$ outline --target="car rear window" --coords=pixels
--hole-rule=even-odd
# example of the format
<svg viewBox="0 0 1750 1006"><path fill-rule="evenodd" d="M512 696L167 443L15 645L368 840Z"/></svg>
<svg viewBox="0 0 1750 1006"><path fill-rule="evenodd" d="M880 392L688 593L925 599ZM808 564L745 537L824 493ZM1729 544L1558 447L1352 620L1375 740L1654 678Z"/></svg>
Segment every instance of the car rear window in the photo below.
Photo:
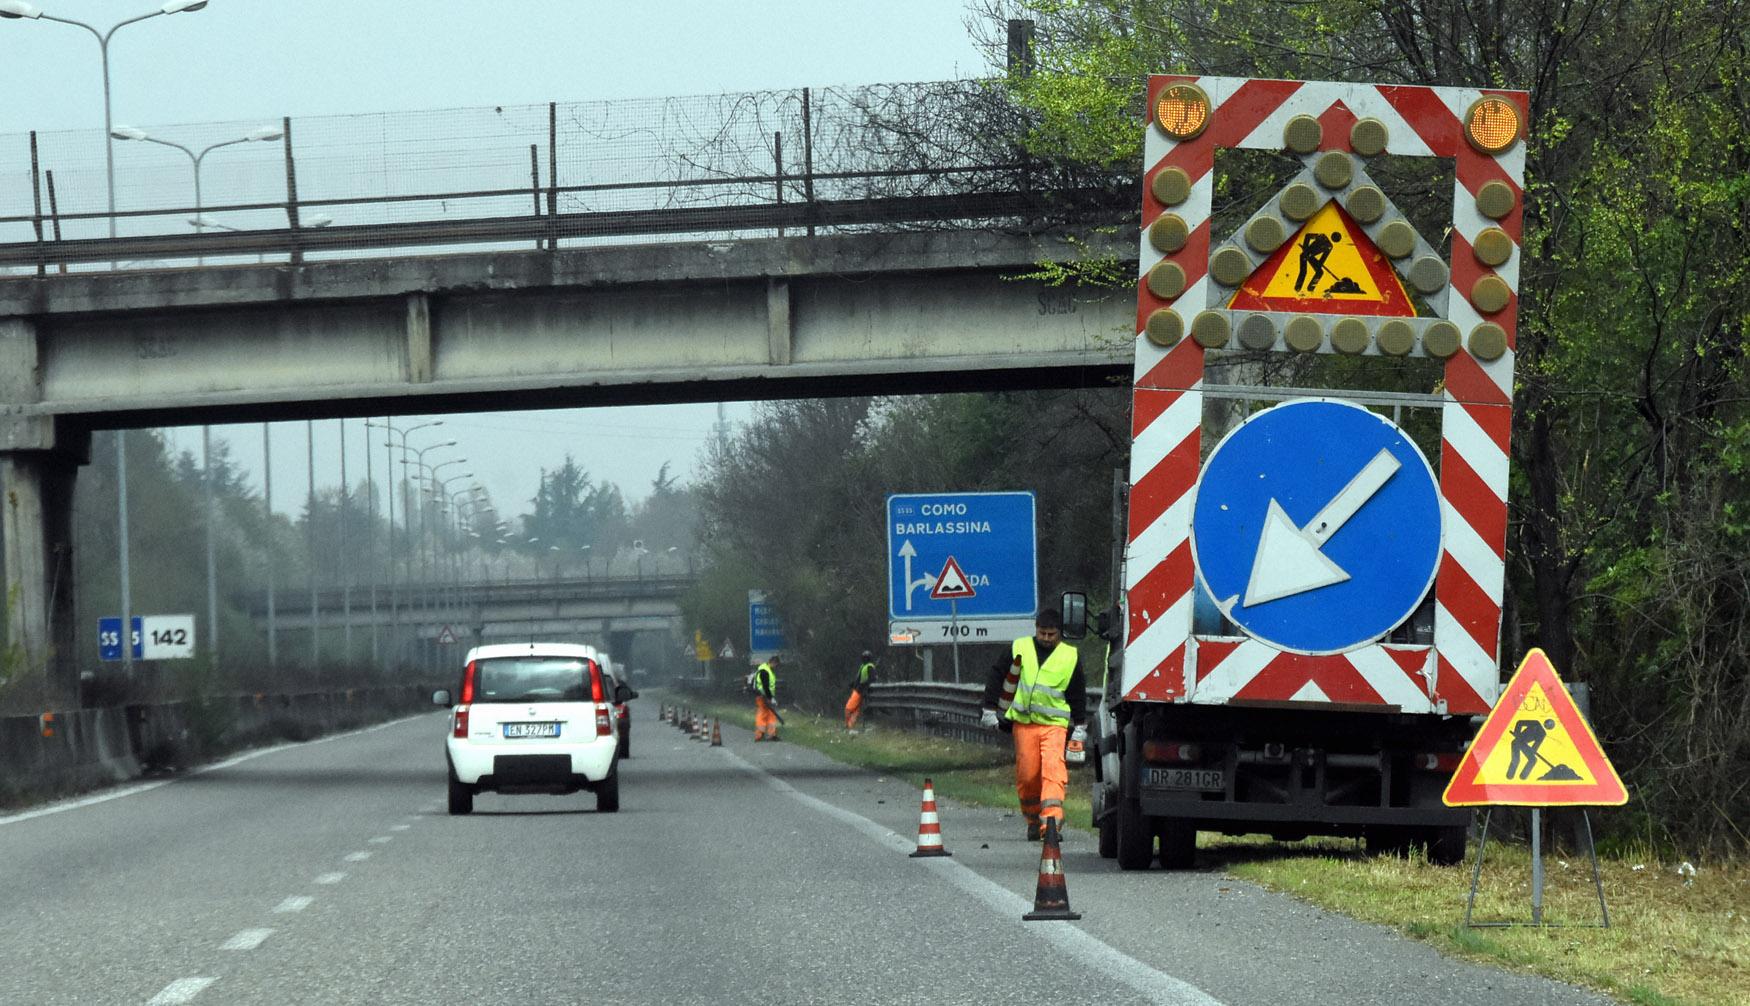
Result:
<svg viewBox="0 0 1750 1006"><path fill-rule="evenodd" d="M585 658L565 657L504 657L478 660L476 666L476 702L588 701L591 695L590 678L591 661Z"/></svg>

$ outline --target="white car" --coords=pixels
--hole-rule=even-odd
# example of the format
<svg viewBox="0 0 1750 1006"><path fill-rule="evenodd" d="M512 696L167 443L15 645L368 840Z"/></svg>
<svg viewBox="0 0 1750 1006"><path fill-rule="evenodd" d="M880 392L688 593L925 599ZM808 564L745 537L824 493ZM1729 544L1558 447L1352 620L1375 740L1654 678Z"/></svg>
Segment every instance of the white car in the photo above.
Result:
<svg viewBox="0 0 1750 1006"><path fill-rule="evenodd" d="M627 699L612 693L630 690L603 675L601 654L588 645L545 643L483 645L468 651L459 693L454 699L446 689L433 693L434 704L452 706L446 743L448 766L448 808L451 815L469 814L476 792L565 794L587 789L595 793L598 812L619 810L617 763L618 738L614 702Z"/></svg>

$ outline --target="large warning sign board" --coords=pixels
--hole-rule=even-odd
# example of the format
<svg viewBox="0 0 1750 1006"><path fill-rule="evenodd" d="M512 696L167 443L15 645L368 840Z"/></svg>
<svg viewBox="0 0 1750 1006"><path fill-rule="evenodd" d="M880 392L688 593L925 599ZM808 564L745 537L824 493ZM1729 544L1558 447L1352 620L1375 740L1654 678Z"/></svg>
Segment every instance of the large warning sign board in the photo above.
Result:
<svg viewBox="0 0 1750 1006"><path fill-rule="evenodd" d="M1442 798L1448 806L1616 806L1628 802L1625 787L1542 649L1534 649L1527 655L1461 761Z"/></svg>
<svg viewBox="0 0 1750 1006"><path fill-rule="evenodd" d="M1236 291L1227 306L1233 309L1413 317L1417 312L1389 260L1347 212L1332 200L1305 222L1292 238L1275 251Z"/></svg>

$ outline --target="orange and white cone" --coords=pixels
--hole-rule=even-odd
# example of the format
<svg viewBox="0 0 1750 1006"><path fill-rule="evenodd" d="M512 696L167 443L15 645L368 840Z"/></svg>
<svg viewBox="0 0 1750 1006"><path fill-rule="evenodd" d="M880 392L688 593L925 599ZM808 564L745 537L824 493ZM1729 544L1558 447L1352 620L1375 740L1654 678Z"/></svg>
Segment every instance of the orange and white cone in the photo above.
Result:
<svg viewBox="0 0 1750 1006"><path fill-rule="evenodd" d="M1036 889L1034 910L1022 916L1026 921L1051 920L1078 920L1083 916L1070 910L1065 881L1061 865L1060 840L1057 817L1049 817L1044 820L1045 827L1042 852Z"/></svg>
<svg viewBox="0 0 1750 1006"><path fill-rule="evenodd" d="M943 845L932 779L926 779L923 793L917 846L909 858L952 856Z"/></svg>
<svg viewBox="0 0 1750 1006"><path fill-rule="evenodd" d="M720 728L720 719L713 719L712 722L710 738L710 746L717 747L723 746Z"/></svg>

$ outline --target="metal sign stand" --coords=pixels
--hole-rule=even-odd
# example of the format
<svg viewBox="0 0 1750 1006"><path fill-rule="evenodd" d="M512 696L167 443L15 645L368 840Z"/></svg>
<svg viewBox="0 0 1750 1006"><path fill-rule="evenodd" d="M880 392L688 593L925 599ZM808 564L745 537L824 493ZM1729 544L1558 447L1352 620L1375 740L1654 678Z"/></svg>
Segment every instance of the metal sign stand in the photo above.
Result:
<svg viewBox="0 0 1750 1006"><path fill-rule="evenodd" d="M1533 807L1531 811L1532 889L1532 917L1529 925L1550 928L1609 928L1610 924L1592 830L1586 808L1580 808L1593 879L1601 914L1601 923L1551 924L1543 922L1544 878L1541 837L1542 823L1541 808ZM1507 920L1475 923L1472 917L1487 841L1490 821L1494 807L1486 810L1463 924L1468 928L1506 928L1522 926L1528 924Z"/></svg>
<svg viewBox="0 0 1750 1006"><path fill-rule="evenodd" d="M958 631L958 625L957 600L950 599L950 619L954 672L954 680L957 685L961 682L960 655L960 637Z"/></svg>

